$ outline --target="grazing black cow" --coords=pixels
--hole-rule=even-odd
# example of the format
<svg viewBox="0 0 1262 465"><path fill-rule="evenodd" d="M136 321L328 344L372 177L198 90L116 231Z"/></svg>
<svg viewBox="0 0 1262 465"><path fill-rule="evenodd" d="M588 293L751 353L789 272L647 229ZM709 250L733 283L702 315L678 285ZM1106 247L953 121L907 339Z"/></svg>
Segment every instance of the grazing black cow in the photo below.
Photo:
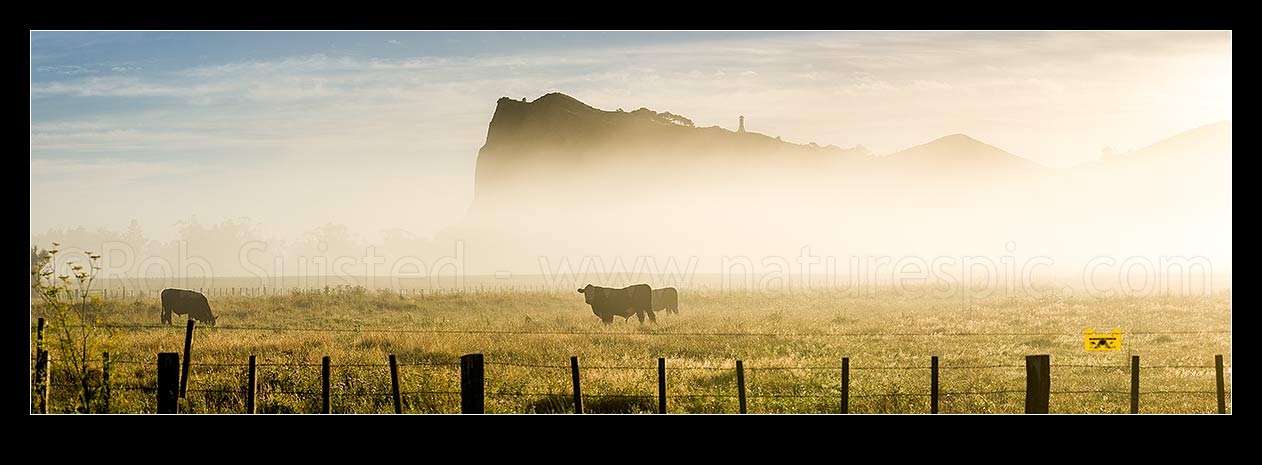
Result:
<svg viewBox="0 0 1262 465"><path fill-rule="evenodd" d="M615 315L622 316L627 320L634 313L642 324L646 312L651 321L656 323L656 318L652 304L652 291L649 285L639 284L619 289L593 286L589 284L583 288L576 291L584 294L586 303L591 306L594 314L600 317L605 324L611 324Z"/></svg>
<svg viewBox="0 0 1262 465"><path fill-rule="evenodd" d="M162 323L167 324L172 323L172 313L183 315L187 314L192 319L215 326L217 318L213 314L205 296L198 292L189 290L168 288L161 291L162 315Z"/></svg>
<svg viewBox="0 0 1262 465"><path fill-rule="evenodd" d="M678 314L678 294L676 289L672 287L652 290L652 308L655 312L665 310L669 313Z"/></svg>

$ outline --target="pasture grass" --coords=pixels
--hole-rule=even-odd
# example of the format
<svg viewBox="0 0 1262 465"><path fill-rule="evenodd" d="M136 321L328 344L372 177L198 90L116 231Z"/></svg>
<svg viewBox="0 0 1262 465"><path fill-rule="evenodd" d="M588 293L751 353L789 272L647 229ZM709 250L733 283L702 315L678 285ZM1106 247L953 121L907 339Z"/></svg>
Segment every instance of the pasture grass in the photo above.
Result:
<svg viewBox="0 0 1262 465"><path fill-rule="evenodd" d="M680 291L680 315L658 314L658 324L639 324L634 317L605 327L576 293L540 292L404 295L355 287L267 296L210 298L219 326L196 325L189 392L180 409L195 413L240 413L244 408L248 356L258 355L259 413L318 413L321 407L321 357L331 356L334 413L392 413L388 354L398 356L405 413L459 413L459 356L469 353L485 353L487 413L572 413L569 356L580 356L585 410L594 413L652 413L657 407L657 357L667 358L668 410L673 413L737 413L735 359L744 360L749 413L838 413L842 356L850 359L850 413L928 413L931 355L940 357L941 413L1020 413L1024 406L1025 355L1050 354L1052 362L1052 413L1128 413L1131 355L1141 355L1142 371L1142 413L1212 413L1216 410L1214 356L1221 353L1230 368L1231 333L1181 334L1176 332L1230 330L1230 295L1115 297L1057 296L929 299L904 297L890 290L867 294L824 289L771 292ZM148 414L156 409L156 353L183 351L184 326L125 328L111 344L111 412ZM161 309L157 298L99 300L109 322L118 325L157 325ZM1089 327L1101 331L1123 328L1123 351L1084 352L1082 330ZM52 410L70 403L64 368L53 363ZM1231 372L1227 367L1229 405Z"/></svg>

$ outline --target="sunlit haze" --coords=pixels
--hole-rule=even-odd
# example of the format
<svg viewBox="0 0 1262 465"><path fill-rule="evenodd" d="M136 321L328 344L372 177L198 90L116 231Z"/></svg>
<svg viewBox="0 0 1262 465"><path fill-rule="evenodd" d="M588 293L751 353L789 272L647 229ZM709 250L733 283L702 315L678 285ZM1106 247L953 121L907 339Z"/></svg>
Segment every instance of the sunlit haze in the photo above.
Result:
<svg viewBox="0 0 1262 465"><path fill-rule="evenodd" d="M117 32L30 32L30 359L31 413L328 414L1017 414L1232 414L1233 31L496 31Z"/></svg>
<svg viewBox="0 0 1262 465"><path fill-rule="evenodd" d="M245 239L276 241L291 247L315 237L312 253L323 253L338 239L407 255L407 244L422 243L450 255L459 240L473 258L468 271L533 270L540 257L634 256L797 256L804 246L829 255L884 254L930 257L942 254L1044 255L1075 264L1101 254L1205 256L1216 259L1215 270L1230 269L1230 204L1231 36L1230 32L853 32L662 33L610 32L115 32L111 33L37 32L31 33L31 233L33 243L125 237L171 245L182 239L201 254L235 260ZM502 97L529 102L557 92L600 111L649 110L686 117L695 126L736 131L740 115L748 132L874 160L941 139L945 141L882 170L893 179L931 191L923 201L867 173L844 166L802 168L810 183L792 173L684 171L656 161L639 167L647 176L679 178L670 188L638 189L633 185L575 184L571 191L520 189L506 196L572 206L530 213L518 204L472 211L479 149L495 150L487 130ZM1100 173L1092 167L1108 157L1121 159L1173 136L1214 124L1227 156L1198 177L1138 185L1132 167ZM609 232L566 233L583 222L582 210L653 210L655 199L689 208L685 223L643 229L635 241L619 241ZM915 161L988 145L1007 163L944 167ZM1184 194L1126 197L1137 190L1167 191L1169 181L1208 189L1227 200L1204 206ZM479 235L476 225L486 214L515 233L538 233L521 243ZM992 169L1002 185L965 189L974 204L933 189L940 183L955 191ZM554 158L507 169L584 177ZM1177 226L1151 225L1169 205L1204 216ZM733 182L711 183L718 178L768 181L761 191ZM704 207L720 197L743 212ZM628 152L617 163L634 164L639 155ZM1003 171L1025 167L1025 159L1036 175ZM538 215L519 225L512 216ZM602 224L627 233L626 225Z"/></svg>

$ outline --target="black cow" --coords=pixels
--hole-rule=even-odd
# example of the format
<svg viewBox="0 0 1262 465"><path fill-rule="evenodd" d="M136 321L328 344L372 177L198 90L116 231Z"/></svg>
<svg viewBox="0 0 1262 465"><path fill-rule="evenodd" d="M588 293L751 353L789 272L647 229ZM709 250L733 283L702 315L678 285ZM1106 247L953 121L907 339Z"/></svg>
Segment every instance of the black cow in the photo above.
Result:
<svg viewBox="0 0 1262 465"><path fill-rule="evenodd" d="M669 313L678 314L678 294L676 289L672 287L652 290L652 310L659 311L665 310Z"/></svg>
<svg viewBox="0 0 1262 465"><path fill-rule="evenodd" d="M651 321L656 323L656 318L652 304L652 289L646 284L639 284L619 289L593 286L589 284L576 291L584 294L586 303L591 306L594 314L600 317L605 324L611 324L615 315L622 316L627 320L634 313L642 324L646 312Z"/></svg>
<svg viewBox="0 0 1262 465"><path fill-rule="evenodd" d="M189 290L168 288L161 292L162 313L161 318L162 323L167 324L172 323L172 313L183 315L187 314L192 319L215 326L217 320L212 311L205 296L198 292Z"/></svg>

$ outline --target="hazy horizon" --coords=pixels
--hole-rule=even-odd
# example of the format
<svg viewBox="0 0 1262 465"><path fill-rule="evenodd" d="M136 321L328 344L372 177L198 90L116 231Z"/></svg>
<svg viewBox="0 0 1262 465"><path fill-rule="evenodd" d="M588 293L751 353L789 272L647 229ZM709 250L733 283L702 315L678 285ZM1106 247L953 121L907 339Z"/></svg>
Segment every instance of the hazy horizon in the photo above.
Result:
<svg viewBox="0 0 1262 465"><path fill-rule="evenodd" d="M558 90L603 110L647 108L689 117L699 127L716 125L733 131L741 114L749 130L800 144L860 146L882 156L954 134L963 134L1050 168L1068 168L1100 159L1103 150L1124 154L1207 124L1231 119L1231 32L1149 32L476 33L434 32L309 33L31 33L31 240L54 230L127 231L133 219L148 240L171 241L182 238L177 222L195 220L203 229L244 222L264 237L294 242L330 224L344 225L346 236L380 244L395 236L427 238L460 221L472 200L474 165L498 97L533 99Z"/></svg>
<svg viewBox="0 0 1262 465"><path fill-rule="evenodd" d="M175 32L30 32L30 283L31 413L326 414L580 414L1232 413L1233 223L1232 31L1111 31Z"/></svg>

